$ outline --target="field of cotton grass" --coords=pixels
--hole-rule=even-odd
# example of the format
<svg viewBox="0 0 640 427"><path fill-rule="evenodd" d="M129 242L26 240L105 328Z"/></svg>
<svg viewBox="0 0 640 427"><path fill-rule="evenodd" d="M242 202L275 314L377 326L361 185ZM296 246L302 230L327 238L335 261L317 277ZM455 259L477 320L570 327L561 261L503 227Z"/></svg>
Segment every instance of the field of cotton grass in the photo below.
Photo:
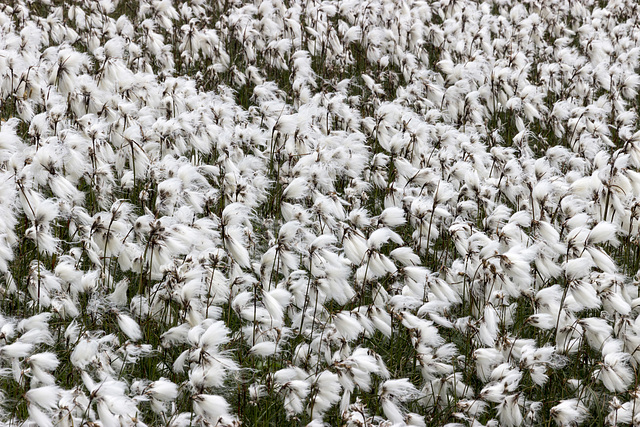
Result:
<svg viewBox="0 0 640 427"><path fill-rule="evenodd" d="M639 125L640 6L635 1L553 0L402 0L211 0L7 0L0 6L0 424L8 426L209 426L266 425L427 426L640 425L640 233L640 130Z"/></svg>

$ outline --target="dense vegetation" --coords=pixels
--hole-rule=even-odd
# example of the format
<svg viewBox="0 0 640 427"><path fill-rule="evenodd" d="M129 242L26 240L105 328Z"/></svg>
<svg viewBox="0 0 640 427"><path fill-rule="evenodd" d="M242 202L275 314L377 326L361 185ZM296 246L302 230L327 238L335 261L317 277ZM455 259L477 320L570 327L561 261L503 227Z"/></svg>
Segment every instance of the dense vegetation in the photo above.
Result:
<svg viewBox="0 0 640 427"><path fill-rule="evenodd" d="M639 106L640 11L636 1L548 0L515 1L275 0L235 1L175 0L9 1L0 3L0 418L3 425L72 426L321 425L378 426L405 425L640 425L640 300L639 287L640 155Z"/></svg>

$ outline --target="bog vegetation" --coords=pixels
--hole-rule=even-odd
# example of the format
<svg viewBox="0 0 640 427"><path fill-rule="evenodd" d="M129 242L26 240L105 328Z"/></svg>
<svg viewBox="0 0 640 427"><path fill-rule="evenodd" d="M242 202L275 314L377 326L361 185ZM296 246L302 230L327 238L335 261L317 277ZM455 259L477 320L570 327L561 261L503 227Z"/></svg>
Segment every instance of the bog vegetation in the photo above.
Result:
<svg viewBox="0 0 640 427"><path fill-rule="evenodd" d="M634 0L439 0L253 0L7 0L0 7L0 422L14 426L178 426L293 425L401 426L640 425L640 297L639 293L640 155L639 106L640 9Z"/></svg>

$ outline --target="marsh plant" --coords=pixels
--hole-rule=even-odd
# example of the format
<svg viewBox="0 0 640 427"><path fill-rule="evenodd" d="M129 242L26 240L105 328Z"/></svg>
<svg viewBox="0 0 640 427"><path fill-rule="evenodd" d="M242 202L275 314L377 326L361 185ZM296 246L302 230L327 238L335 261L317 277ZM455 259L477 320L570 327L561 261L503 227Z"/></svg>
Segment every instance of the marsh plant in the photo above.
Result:
<svg viewBox="0 0 640 427"><path fill-rule="evenodd" d="M634 0L437 0L251 0L7 0L0 3L0 423L9 426L209 426L266 425L427 426L640 425L640 171L639 94L640 8Z"/></svg>

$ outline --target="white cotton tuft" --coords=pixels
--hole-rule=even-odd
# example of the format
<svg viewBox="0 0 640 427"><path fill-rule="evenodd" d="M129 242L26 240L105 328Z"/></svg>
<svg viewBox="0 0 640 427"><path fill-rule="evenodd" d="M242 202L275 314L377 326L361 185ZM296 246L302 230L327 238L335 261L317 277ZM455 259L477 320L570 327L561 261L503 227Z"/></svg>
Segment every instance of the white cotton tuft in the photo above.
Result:
<svg viewBox="0 0 640 427"><path fill-rule="evenodd" d="M473 352L473 358L475 362L477 375L480 380L486 382L494 368L499 364L504 362L504 357L501 352L494 348L479 348Z"/></svg>
<svg viewBox="0 0 640 427"><path fill-rule="evenodd" d="M283 192L282 197L289 200L296 200L301 199L305 197L309 194L309 190L308 186L307 179L303 177L297 177L290 182L287 186Z"/></svg>
<svg viewBox="0 0 640 427"><path fill-rule="evenodd" d="M398 424L404 424L404 417L403 412L397 403L407 401L412 399L418 395L418 391L412 383L406 378L401 379L393 380L388 380L381 384L378 393L383 409L385 416L391 421Z"/></svg>
<svg viewBox="0 0 640 427"><path fill-rule="evenodd" d="M368 240L368 244L369 248L376 249L380 249L381 246L385 244L390 240L396 243L401 244L403 243L402 239L399 235L388 228L384 227L376 230L371 233Z"/></svg>
<svg viewBox="0 0 640 427"><path fill-rule="evenodd" d="M540 329L549 330L555 327L557 322L557 318L547 313L537 313L532 315L527 318L526 322Z"/></svg>
<svg viewBox="0 0 640 427"><path fill-rule="evenodd" d="M595 350L599 350L603 347L604 343L612 337L613 333L613 328L604 318L584 318L579 320L578 322L584 329L584 335L589 345Z"/></svg>
<svg viewBox="0 0 640 427"><path fill-rule="evenodd" d="M242 267L247 268L251 266L249 253L243 245L243 241L242 230L238 228L232 228L225 231L224 239L225 247L229 252L234 261L235 261Z"/></svg>
<svg viewBox="0 0 640 427"><path fill-rule="evenodd" d="M370 317L373 324L385 337L389 338L392 333L392 321L391 317L386 310L375 307L371 312Z"/></svg>
<svg viewBox="0 0 640 427"><path fill-rule="evenodd" d="M405 422L407 426L418 427L425 427L427 426L425 421L424 416L414 413L407 413L404 418L405 418Z"/></svg>
<svg viewBox="0 0 640 427"><path fill-rule="evenodd" d="M343 247L345 255L354 265L360 265L364 258L368 248L367 241L362 234L358 231L346 233L343 242Z"/></svg>
<svg viewBox="0 0 640 427"><path fill-rule="evenodd" d="M311 417L314 419L322 418L325 412L334 404L340 400L340 394L342 387L339 381L338 375L332 372L325 370L318 375L314 381L315 387L318 391L315 396L313 403Z"/></svg>
<svg viewBox="0 0 640 427"><path fill-rule="evenodd" d="M587 238L586 245L590 245L602 243L606 242L610 243L616 247L619 243L619 242L616 236L618 229L616 225L605 221L601 221L591 229Z"/></svg>
<svg viewBox="0 0 640 427"><path fill-rule="evenodd" d="M601 292L600 295L605 311L611 314L617 313L623 316L628 316L631 311L631 305L625 299L622 293L613 291L610 289L603 292Z"/></svg>
<svg viewBox="0 0 640 427"><path fill-rule="evenodd" d="M249 351L249 354L261 357L265 357L270 356L277 355L279 351L278 344L275 342L266 341L254 345Z"/></svg>
<svg viewBox="0 0 640 427"><path fill-rule="evenodd" d="M419 256L415 254L413 250L409 247L400 247L395 249L390 252L390 256L395 260L405 266L417 265L421 265L421 260Z"/></svg>
<svg viewBox="0 0 640 427"><path fill-rule="evenodd" d="M65 330L64 334L64 338L69 342L73 343L77 340L79 335L80 327L77 321L77 320L74 319L67 327Z"/></svg>
<svg viewBox="0 0 640 427"><path fill-rule="evenodd" d="M41 330L48 330L48 323L52 315L48 312L44 312L30 317L26 319L21 320L18 324L18 330L23 331L28 331L36 329Z"/></svg>
<svg viewBox="0 0 640 427"><path fill-rule="evenodd" d="M570 426L582 424L586 419L588 415L588 408L578 399L561 400L561 403L551 408L550 414L557 423L561 426Z"/></svg>
<svg viewBox="0 0 640 427"><path fill-rule="evenodd" d="M558 232L549 222L545 221L539 221L535 224L537 225L537 229L543 239L548 242L558 242L560 238L560 234Z"/></svg>
<svg viewBox="0 0 640 427"><path fill-rule="evenodd" d="M578 281L574 281L570 286L571 294L576 302L585 308L592 309L597 308L601 306L601 302L593 285L584 281L580 280Z"/></svg>
<svg viewBox="0 0 640 427"><path fill-rule="evenodd" d="M117 321L119 326L122 331L127 337L133 341L139 341L142 337L142 332L140 327L136 321L126 314L118 313L117 316Z"/></svg>
<svg viewBox="0 0 640 427"><path fill-rule="evenodd" d="M178 386L172 382L164 378L160 378L160 379L151 383L146 393L153 398L160 401L167 402L172 401L176 399L178 395Z"/></svg>
<svg viewBox="0 0 640 427"><path fill-rule="evenodd" d="M44 352L42 353L34 354L28 358L28 361L32 366L45 371L51 371L57 368L60 362L55 354L50 352Z"/></svg>
<svg viewBox="0 0 640 427"><path fill-rule="evenodd" d="M532 219L531 217L531 213L523 210L524 211L519 211L512 214L509 220L510 223L514 223L520 226L521 227L529 227L531 224Z"/></svg>
<svg viewBox="0 0 640 427"><path fill-rule="evenodd" d="M7 358L17 358L24 357L28 356L31 352L33 348L33 344L29 343L21 342L18 341L11 344L6 345L0 348L0 355Z"/></svg>
<svg viewBox="0 0 640 427"><path fill-rule="evenodd" d="M28 409L29 417L37 426L42 427L53 427L53 423L51 417L40 410L37 406L33 405L28 405Z"/></svg>
<svg viewBox="0 0 640 427"><path fill-rule="evenodd" d="M249 215L249 208L245 205L239 202L236 202L226 205L222 213L222 219L226 227L233 226L240 226L248 219Z"/></svg>
<svg viewBox="0 0 640 427"><path fill-rule="evenodd" d="M603 384L609 391L618 393L626 391L633 381L634 377L634 373L629 364L629 360L631 356L627 353L621 352L617 352L606 349L606 343L603 349L603 353L608 352L604 357L604 362L600 364L599 377ZM620 350L621 345L617 346Z"/></svg>
<svg viewBox="0 0 640 427"><path fill-rule="evenodd" d="M370 226L371 222L370 217L369 219L368 213L365 209L359 208L361 209L355 209L350 212L348 216L349 220L353 225L353 226L361 229Z"/></svg>
<svg viewBox="0 0 640 427"><path fill-rule="evenodd" d="M267 310L272 318L276 321L281 321L283 317L283 312L285 308L289 305L291 298L291 293L284 289L279 288L263 293L263 301Z"/></svg>
<svg viewBox="0 0 640 427"><path fill-rule="evenodd" d="M41 409L51 410L57 406L60 397L61 389L57 386L51 385L30 389L26 394L26 396L28 403L38 405Z"/></svg>
<svg viewBox="0 0 640 427"><path fill-rule="evenodd" d="M359 321L348 312L341 312L336 315L334 319L334 325L336 329L347 341L351 341L356 339L362 331L362 327Z"/></svg>
<svg viewBox="0 0 640 427"><path fill-rule="evenodd" d="M396 207L388 207L379 215L378 219L379 223L391 228L402 225L406 223L405 213L403 209Z"/></svg>
<svg viewBox="0 0 640 427"><path fill-rule="evenodd" d="M229 330L226 326L223 321L216 321L208 327L204 333L201 336L199 340L199 346L208 351L217 351L218 346L227 343L229 340L228 333L229 335Z"/></svg>
<svg viewBox="0 0 640 427"><path fill-rule="evenodd" d="M497 407L498 414L501 426L513 427L522 425L523 419L519 402L519 394L506 396L504 399Z"/></svg>
<svg viewBox="0 0 640 427"><path fill-rule="evenodd" d="M484 314L480 326L478 330L478 337L482 343L488 346L493 346L497 337L499 326L499 318L494 307L490 306L486 306L484 310Z"/></svg>
<svg viewBox="0 0 640 427"><path fill-rule="evenodd" d="M208 420L214 425L219 424L220 418L224 418L229 417L229 412L230 406L223 397L215 395L210 395L200 394L193 397L193 404L195 413Z"/></svg>
<svg viewBox="0 0 640 427"><path fill-rule="evenodd" d="M573 280L580 279L588 275L590 271L594 264L590 257L585 256L585 257L576 258L569 260L564 263L564 268L566 276L569 280Z"/></svg>
<svg viewBox="0 0 640 427"><path fill-rule="evenodd" d="M410 382L408 378L401 378L403 379L388 380L381 384L379 391L380 398L381 397L396 399L403 401L409 400L418 395L418 392L414 385Z"/></svg>
<svg viewBox="0 0 640 427"><path fill-rule="evenodd" d="M292 415L301 413L304 409L305 405L303 401L309 393L310 386L307 381L292 379L283 384L278 378L276 381L282 384L281 391L284 395L284 406L287 413Z"/></svg>
<svg viewBox="0 0 640 427"><path fill-rule="evenodd" d="M402 412L398 406L392 401L388 399L382 399L381 403L383 411L387 419L396 425L405 425L404 421L404 417Z"/></svg>
<svg viewBox="0 0 640 427"><path fill-rule="evenodd" d="M602 248L589 246L586 249L596 267L606 273L614 274L618 271L614 261L608 254L604 252Z"/></svg>

